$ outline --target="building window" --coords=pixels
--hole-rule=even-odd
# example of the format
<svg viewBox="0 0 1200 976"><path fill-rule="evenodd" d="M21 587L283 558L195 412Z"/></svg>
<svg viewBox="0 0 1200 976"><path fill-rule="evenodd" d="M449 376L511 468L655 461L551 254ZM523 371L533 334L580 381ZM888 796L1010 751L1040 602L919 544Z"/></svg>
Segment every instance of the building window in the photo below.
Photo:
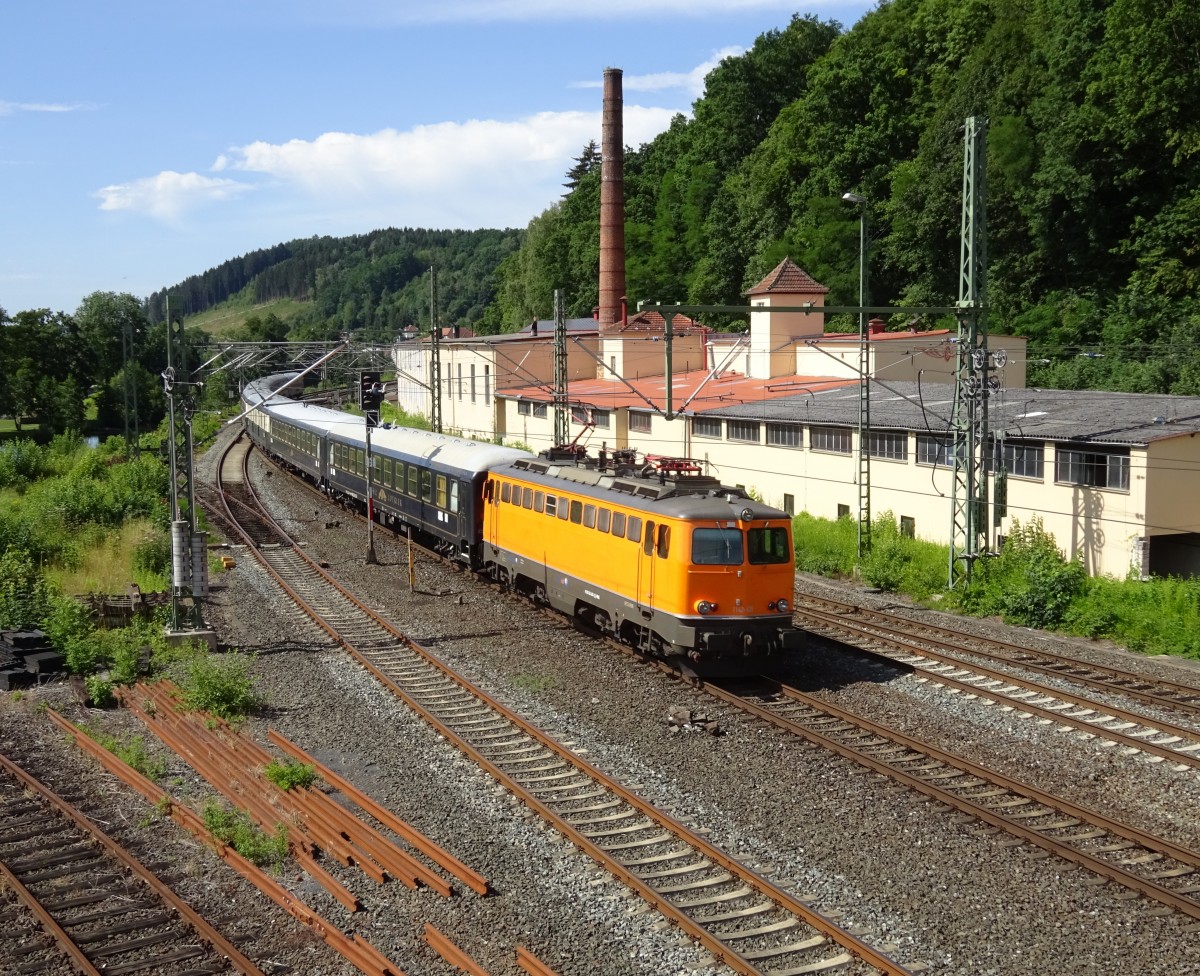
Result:
<svg viewBox="0 0 1200 976"><path fill-rule="evenodd" d="M849 518L850 514L850 509L848 504L837 504L837 519Z"/></svg>
<svg viewBox="0 0 1200 976"><path fill-rule="evenodd" d="M810 433L810 446L813 451L847 454L852 453L851 432L849 428L828 427L812 427Z"/></svg>
<svg viewBox="0 0 1200 976"><path fill-rule="evenodd" d="M483 387L484 401L485 405L490 405L491 401L490 376L490 365L485 365L484 368Z"/></svg>
<svg viewBox="0 0 1200 976"><path fill-rule="evenodd" d="M1044 480L1044 444L1005 440L1003 451L1005 470L1012 476L1039 480Z"/></svg>
<svg viewBox="0 0 1200 976"><path fill-rule="evenodd" d="M948 436L918 433L916 437L916 462L920 465L942 466L947 467L952 466L952 460L953 440Z"/></svg>
<svg viewBox="0 0 1200 976"><path fill-rule="evenodd" d="M457 399L462 402L463 398L463 372L462 365L460 362L457 366L457 380L458 392Z"/></svg>
<svg viewBox="0 0 1200 976"><path fill-rule="evenodd" d="M868 453L872 457L895 460L907 460L908 454L908 432L880 431L874 430L869 432L868 445Z"/></svg>
<svg viewBox="0 0 1200 976"><path fill-rule="evenodd" d="M1130 458L1128 450L1091 450L1061 448L1056 452L1056 482L1083 486L1127 491L1129 487L1129 472Z"/></svg>
<svg viewBox="0 0 1200 976"><path fill-rule="evenodd" d="M720 438L722 435L722 421L718 418L697 417L692 418L692 430L693 436L699 437Z"/></svg>
<svg viewBox="0 0 1200 976"><path fill-rule="evenodd" d="M546 418L548 414L548 409L546 404L542 403L533 404L532 414L534 418Z"/></svg>
<svg viewBox="0 0 1200 976"><path fill-rule="evenodd" d="M606 410L594 409L591 412L592 420L595 427L599 429L608 429L610 426L610 411Z"/></svg>
<svg viewBox="0 0 1200 976"><path fill-rule="evenodd" d="M787 515L792 516L795 514L794 509L795 509L794 496L790 494L785 493L783 497L783 509Z"/></svg>
<svg viewBox="0 0 1200 976"><path fill-rule="evenodd" d="M614 377L619 375L617 371L617 363L616 356L612 355L610 358L610 371Z"/></svg>
<svg viewBox="0 0 1200 976"><path fill-rule="evenodd" d="M753 443L760 443L760 423L756 421L731 420L727 424L727 436L729 440Z"/></svg>
<svg viewBox="0 0 1200 976"><path fill-rule="evenodd" d="M470 367L470 399L472 403L476 403L476 366L473 362Z"/></svg>
<svg viewBox="0 0 1200 976"><path fill-rule="evenodd" d="M631 411L629 415L629 429L631 432L650 433L652 425L652 414L645 412L639 412Z"/></svg>
<svg viewBox="0 0 1200 976"><path fill-rule="evenodd" d="M521 415L527 416L531 414L533 405L529 401L521 400L518 403L518 414Z"/></svg>
<svg viewBox="0 0 1200 976"><path fill-rule="evenodd" d="M766 426L766 440L768 445L782 447L799 448L803 446L803 427L799 424L768 422Z"/></svg>
<svg viewBox="0 0 1200 976"><path fill-rule="evenodd" d="M907 516L900 516L900 529L901 535L910 539L915 538L915 518Z"/></svg>

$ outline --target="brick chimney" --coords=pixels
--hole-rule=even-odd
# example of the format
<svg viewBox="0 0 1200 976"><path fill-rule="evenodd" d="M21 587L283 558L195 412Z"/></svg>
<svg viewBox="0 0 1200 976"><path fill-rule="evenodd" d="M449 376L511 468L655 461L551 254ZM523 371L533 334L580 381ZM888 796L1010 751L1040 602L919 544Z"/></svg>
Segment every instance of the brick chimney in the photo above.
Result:
<svg viewBox="0 0 1200 976"><path fill-rule="evenodd" d="M602 156L600 226L599 311L599 330L602 336L620 319L622 299L625 295L625 264L623 174L623 118L622 69L606 68L604 74L602 132Z"/></svg>

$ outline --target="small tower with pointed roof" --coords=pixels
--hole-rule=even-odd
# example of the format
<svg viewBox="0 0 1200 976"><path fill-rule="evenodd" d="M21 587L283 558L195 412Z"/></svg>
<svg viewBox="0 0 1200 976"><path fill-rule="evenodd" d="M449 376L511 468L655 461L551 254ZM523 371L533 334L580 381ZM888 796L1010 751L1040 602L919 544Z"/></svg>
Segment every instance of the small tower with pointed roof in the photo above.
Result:
<svg viewBox="0 0 1200 976"><path fill-rule="evenodd" d="M750 352L747 376L754 378L765 379L796 373L795 341L800 338L821 336L824 331L824 317L821 313L771 311L772 308L804 306L823 307L828 288L820 284L789 258L784 258L765 278L744 293L755 310L750 313Z"/></svg>

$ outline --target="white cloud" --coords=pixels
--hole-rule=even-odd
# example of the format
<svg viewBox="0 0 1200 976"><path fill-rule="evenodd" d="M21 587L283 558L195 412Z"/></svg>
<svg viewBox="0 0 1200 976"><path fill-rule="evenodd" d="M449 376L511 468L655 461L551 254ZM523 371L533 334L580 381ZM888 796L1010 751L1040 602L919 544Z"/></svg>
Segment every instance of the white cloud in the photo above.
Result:
<svg viewBox="0 0 1200 976"><path fill-rule="evenodd" d="M21 113L65 113L90 108L87 104L79 103L71 104L59 103L17 102L0 100L0 116L6 116Z"/></svg>
<svg viewBox="0 0 1200 976"><path fill-rule="evenodd" d="M103 187L94 194L101 199L100 209L113 211L126 210L148 214L159 219L175 219L190 210L207 203L228 200L251 189L251 185L228 179L214 178L195 173L182 173L165 171L155 176Z"/></svg>
<svg viewBox="0 0 1200 976"><path fill-rule="evenodd" d="M694 99L703 95L705 78L723 60L728 57L736 57L745 53L746 48L739 46L729 46L718 51L709 59L688 72L663 72L640 75L622 74L622 91L632 91L655 92L678 90L685 92ZM581 88L602 88L603 80L590 80L574 83L572 87Z"/></svg>
<svg viewBox="0 0 1200 976"><path fill-rule="evenodd" d="M521 225L560 196L563 175L586 142L601 137L600 112L545 112L515 121L475 120L420 126L407 131L388 129L365 135L330 131L312 140L295 139L281 144L258 142L231 149L216 160L213 170L261 174L276 183L297 187L315 203L340 208L370 206L381 221L444 227ZM625 141L630 145L648 141L668 126L674 112L626 105L624 120Z"/></svg>

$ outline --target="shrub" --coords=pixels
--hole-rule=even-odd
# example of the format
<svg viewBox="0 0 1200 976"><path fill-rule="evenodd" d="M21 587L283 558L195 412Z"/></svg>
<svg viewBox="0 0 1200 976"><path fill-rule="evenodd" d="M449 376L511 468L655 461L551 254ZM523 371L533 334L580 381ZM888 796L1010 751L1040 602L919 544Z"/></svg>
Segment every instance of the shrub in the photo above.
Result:
<svg viewBox="0 0 1200 976"><path fill-rule="evenodd" d="M88 699L94 707L105 708L114 704L115 700L112 682L107 678L99 675L91 674L84 679Z"/></svg>
<svg viewBox="0 0 1200 976"><path fill-rule="evenodd" d="M168 533L161 531L153 531L145 536L135 545L132 558L133 568L137 571L169 578L171 567L171 541Z"/></svg>
<svg viewBox="0 0 1200 976"><path fill-rule="evenodd" d="M285 791L294 788L310 788L318 778L314 766L307 764L303 764L289 758L284 760L274 759L264 767L263 772L266 777L280 789Z"/></svg>
<svg viewBox="0 0 1200 976"><path fill-rule="evenodd" d="M259 703L253 689L256 680L249 675L250 659L235 652L221 657L207 653L191 657L186 663L186 674L181 684L185 703L189 708L206 710L227 720L246 715Z"/></svg>
<svg viewBox="0 0 1200 976"><path fill-rule="evenodd" d="M37 626L48 613L54 594L54 587L41 573L29 555L16 549L8 548L0 558L0 629L28 629Z"/></svg>
<svg viewBox="0 0 1200 976"><path fill-rule="evenodd" d="M797 570L831 576L849 576L853 574L857 555L857 527L855 522L846 518L832 521L817 518L805 513L801 513L793 519L793 534Z"/></svg>
<svg viewBox="0 0 1200 976"><path fill-rule="evenodd" d="M244 814L227 808L216 801L210 800L203 806L202 815L206 828L219 840L232 847L240 854L259 866L277 865L288 855L288 833L286 825L279 824L271 836L253 824Z"/></svg>

